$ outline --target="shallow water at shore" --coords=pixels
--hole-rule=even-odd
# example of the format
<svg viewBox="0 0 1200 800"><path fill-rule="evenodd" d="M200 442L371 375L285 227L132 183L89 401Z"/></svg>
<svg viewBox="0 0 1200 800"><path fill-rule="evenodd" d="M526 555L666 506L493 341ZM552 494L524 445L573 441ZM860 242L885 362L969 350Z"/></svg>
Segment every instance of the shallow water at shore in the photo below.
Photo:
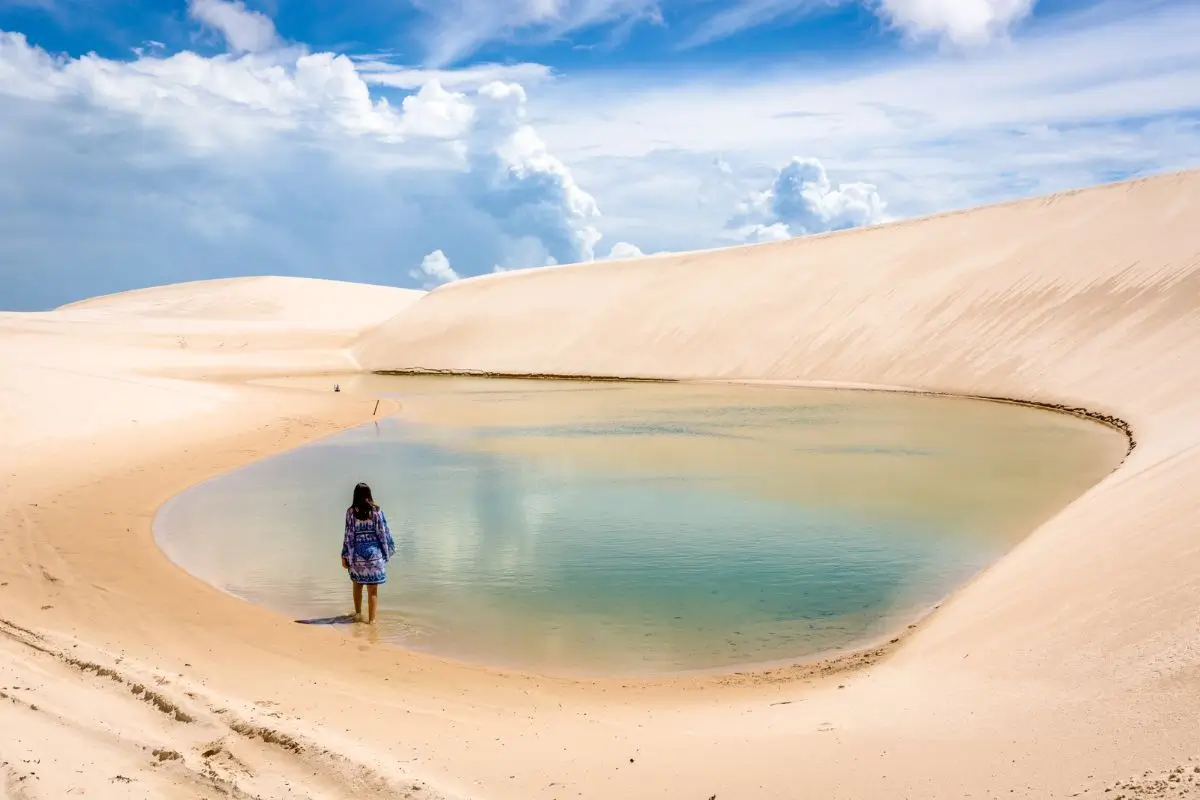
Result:
<svg viewBox="0 0 1200 800"><path fill-rule="evenodd" d="M1113 469L1125 451L1124 435L1088 421L1015 405L891 393L753 386L564 382L370 376L342 382L343 390L398 396L403 413L208 481L168 502L156 521L156 538L171 559L216 587L301 619L346 613L349 586L338 562L342 515L354 482L368 480L390 520L398 548L382 597L378 636L411 648L488 664L548 672L621 674L721 668L811 656L895 630L994 560L1034 527Z"/></svg>

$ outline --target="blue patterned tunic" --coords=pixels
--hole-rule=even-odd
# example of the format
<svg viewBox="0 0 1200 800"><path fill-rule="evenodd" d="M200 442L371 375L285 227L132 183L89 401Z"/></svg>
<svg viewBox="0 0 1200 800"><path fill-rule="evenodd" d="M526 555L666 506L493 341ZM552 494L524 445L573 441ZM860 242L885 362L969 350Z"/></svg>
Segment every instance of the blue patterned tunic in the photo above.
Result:
<svg viewBox="0 0 1200 800"><path fill-rule="evenodd" d="M356 519L352 507L346 511L342 557L348 562L351 581L360 584L380 584L386 581L386 564L395 553L395 544L382 509L376 508L366 520Z"/></svg>

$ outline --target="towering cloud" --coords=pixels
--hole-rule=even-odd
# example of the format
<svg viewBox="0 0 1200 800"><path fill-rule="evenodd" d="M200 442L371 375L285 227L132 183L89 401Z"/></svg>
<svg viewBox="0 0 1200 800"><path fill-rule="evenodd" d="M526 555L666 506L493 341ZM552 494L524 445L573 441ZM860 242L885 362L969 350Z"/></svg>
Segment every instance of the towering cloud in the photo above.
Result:
<svg viewBox="0 0 1200 800"><path fill-rule="evenodd" d="M594 198L580 187L565 164L551 153L536 131L526 120L526 93L519 84L494 81L480 88L476 103L477 116L471 139L471 170L481 206L500 221L506 233L515 240L534 239L544 247L544 263L566 263L592 260L600 235L593 223L601 214Z"/></svg>

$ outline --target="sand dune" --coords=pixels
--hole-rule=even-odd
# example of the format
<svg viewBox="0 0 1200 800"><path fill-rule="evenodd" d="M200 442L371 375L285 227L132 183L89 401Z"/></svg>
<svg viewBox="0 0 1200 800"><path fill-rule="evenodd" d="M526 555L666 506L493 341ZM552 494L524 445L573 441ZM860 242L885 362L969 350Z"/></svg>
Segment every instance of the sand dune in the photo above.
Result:
<svg viewBox="0 0 1200 800"><path fill-rule="evenodd" d="M464 281L427 293L278 278L202 282L104 297L43 313L0 316L0 798L129 797L816 798L1154 796L1159 784L1195 794L1200 738L1200 230L1200 172L1190 172L870 229L747 248L539 270ZM288 621L228 597L174 569L153 545L148 526L158 505L192 482L372 417L369 397L238 383L237 377L367 369L462 369L505 372L849 382L1012 397L1088 408L1129 422L1138 444L1120 469L1050 521L887 653L828 676L806 669L647 681L570 681L501 673L408 653Z"/></svg>
<svg viewBox="0 0 1200 800"><path fill-rule="evenodd" d="M411 290L305 279L265 277L197 282L154 288L87 300L47 313L0 313L0 394L4 399L5 429L0 454L72 441L120 429L132 433L149 424L187 419L198 414L218 413L239 402L240 391L216 384L180 383L168 378L343 371L356 368L343 349L364 331L388 319L424 293Z"/></svg>
<svg viewBox="0 0 1200 800"><path fill-rule="evenodd" d="M358 331L382 322L396 314L404 305L424 295L423 291L319 279L272 276L206 280L153 287L92 298L61 306L59 311L107 313L121 319L132 317L191 318L228 321L288 321L324 327L341 327Z"/></svg>

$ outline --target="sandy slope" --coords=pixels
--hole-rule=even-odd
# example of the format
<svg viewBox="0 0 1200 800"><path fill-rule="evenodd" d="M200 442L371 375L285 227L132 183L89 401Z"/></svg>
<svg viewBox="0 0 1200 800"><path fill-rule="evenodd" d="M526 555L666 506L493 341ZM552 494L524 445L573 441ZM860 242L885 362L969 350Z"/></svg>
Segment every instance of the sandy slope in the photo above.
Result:
<svg viewBox="0 0 1200 800"><path fill-rule="evenodd" d="M88 301L49 313L0 316L0 797L196 797L760 798L1152 796L1160 777L1175 797L1196 787L1188 757L1200 757L1200 324L1200 173L1188 173L881 228L752 248L546 270L466 281L420 297L398 290L270 278L167 287ZM149 526L155 507L183 487L250 459L371 418L369 398L200 380L261 373L334 372L364 366L818 380L914 386L1084 405L1129 420L1139 444L1125 465L957 596L883 659L828 677L803 670L648 682L547 680L443 662L292 622L221 594L173 569L153 546Z"/></svg>
<svg viewBox="0 0 1200 800"><path fill-rule="evenodd" d="M61 306L60 311L87 311L99 316L110 314L121 319L132 317L156 317L177 320L187 318L244 322L251 321L286 321L325 329L334 328L357 332L394 316L406 304L424 295L422 291L318 279L274 276L207 280L153 287L92 298Z"/></svg>

